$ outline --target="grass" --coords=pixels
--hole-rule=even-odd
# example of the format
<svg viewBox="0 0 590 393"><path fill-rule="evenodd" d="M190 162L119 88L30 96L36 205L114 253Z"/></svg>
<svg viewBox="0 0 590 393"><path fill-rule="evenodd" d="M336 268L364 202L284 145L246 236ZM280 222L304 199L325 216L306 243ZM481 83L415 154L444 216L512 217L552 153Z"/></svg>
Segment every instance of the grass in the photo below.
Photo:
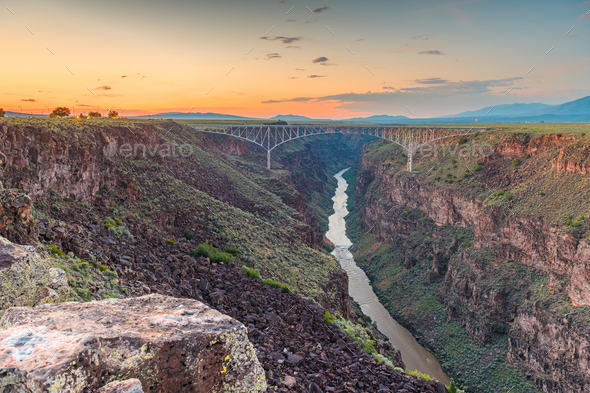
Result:
<svg viewBox="0 0 590 393"><path fill-rule="evenodd" d="M68 284L72 290L73 295L68 301L89 301L97 299L90 288L96 288L97 294L101 292L104 298L112 297L116 298L121 294L127 294L127 289L119 286L117 273L109 270L105 265L97 265L86 260L75 257L73 253L66 254L55 246L50 244L45 246L52 256L50 259L54 266L59 268L65 271Z"/></svg>

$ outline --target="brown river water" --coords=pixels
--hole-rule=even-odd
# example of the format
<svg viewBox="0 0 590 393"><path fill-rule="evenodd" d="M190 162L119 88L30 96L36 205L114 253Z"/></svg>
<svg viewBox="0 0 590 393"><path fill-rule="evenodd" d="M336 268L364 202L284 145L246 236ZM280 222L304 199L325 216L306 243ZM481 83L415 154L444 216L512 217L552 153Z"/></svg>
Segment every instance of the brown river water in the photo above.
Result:
<svg viewBox="0 0 590 393"><path fill-rule="evenodd" d="M373 290L369 280L364 271L356 265L352 254L348 249L353 245L346 235L345 217L349 213L346 207L348 197L346 191L348 184L342 176L347 169L335 174L338 184L333 200L335 213L329 217L329 229L325 237L335 244L335 249L332 253L339 262L342 268L347 272L349 279L349 294L360 306L363 313L375 321L380 332L384 334L389 339L393 346L401 352L402 359L408 370L412 371L417 370L434 378L446 385L450 384L450 379L443 371L436 357L419 345L410 332L394 320L386 309L379 301Z"/></svg>

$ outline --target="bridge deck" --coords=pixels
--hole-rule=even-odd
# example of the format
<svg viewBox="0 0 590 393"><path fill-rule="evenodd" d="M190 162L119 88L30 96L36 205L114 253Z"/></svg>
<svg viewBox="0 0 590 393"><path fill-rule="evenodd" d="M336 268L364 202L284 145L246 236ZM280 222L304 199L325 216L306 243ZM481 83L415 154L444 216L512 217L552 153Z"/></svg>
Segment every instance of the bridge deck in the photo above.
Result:
<svg viewBox="0 0 590 393"><path fill-rule="evenodd" d="M408 171L412 170L413 156L420 147L441 139L473 134L488 130L483 128L449 127L430 127L426 126L414 127L392 125L388 126L350 126L318 125L230 125L216 124L210 125L188 124L192 127L201 132L230 135L256 144L267 149L267 166L270 170L270 152L279 145L294 139L315 135L340 133L366 135L387 140L401 146L408 155Z"/></svg>

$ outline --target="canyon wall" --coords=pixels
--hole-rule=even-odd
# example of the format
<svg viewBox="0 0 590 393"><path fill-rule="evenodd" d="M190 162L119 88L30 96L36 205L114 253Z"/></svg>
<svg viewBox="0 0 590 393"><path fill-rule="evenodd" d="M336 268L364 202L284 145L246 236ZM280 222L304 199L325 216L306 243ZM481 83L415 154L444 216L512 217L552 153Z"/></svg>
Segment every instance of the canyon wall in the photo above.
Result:
<svg viewBox="0 0 590 393"><path fill-rule="evenodd" d="M590 354L588 325L583 317L576 317L576 313L560 314L545 304L535 283L541 276L547 277L547 284L540 286L555 296L567 299L575 306L590 305L590 242L557 225L539 217L516 214L508 208L486 204L485 200L473 194L427 181L423 174L404 172L365 154L358 174L356 207L360 208L360 229L375 235L379 241L392 244L400 250L399 263L408 269L427 257L432 261L427 281L440 283L437 297L446 307L448 323L458 319L473 341L481 345L492 342L499 336L508 336L507 358L528 379L532 379L538 388L546 392L583 392L590 388ZM498 157L508 158L541 152L563 140L563 136L545 136L536 140L496 145L492 156L486 160L491 168ZM444 238L443 228L462 228L472 233L472 240L463 244L451 238ZM440 242L412 244L411 234L429 233ZM584 166L563 164L563 150L553 163L554 170L570 171ZM412 328L421 330L426 338L435 335L418 321L410 322ZM411 214L412 209L422 213Z"/></svg>

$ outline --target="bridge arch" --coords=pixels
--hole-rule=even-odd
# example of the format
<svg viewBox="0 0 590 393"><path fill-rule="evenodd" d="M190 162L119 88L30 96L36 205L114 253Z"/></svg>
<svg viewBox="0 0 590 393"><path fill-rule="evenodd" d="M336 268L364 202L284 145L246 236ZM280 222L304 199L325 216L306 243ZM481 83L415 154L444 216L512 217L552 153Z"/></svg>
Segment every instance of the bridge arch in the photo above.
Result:
<svg viewBox="0 0 590 393"><path fill-rule="evenodd" d="M471 135L487 129L451 127L445 128L437 127L377 126L373 127L361 126L306 125L281 125L275 126L263 125L210 125L190 124L190 126L201 132L228 135L257 144L267 150L267 169L270 169L270 155L272 150L286 142L308 136L339 133L344 134L354 134L372 136L395 143L402 147L408 156L407 170L411 172L413 164L413 157L419 148L428 144L439 140L458 136Z"/></svg>

